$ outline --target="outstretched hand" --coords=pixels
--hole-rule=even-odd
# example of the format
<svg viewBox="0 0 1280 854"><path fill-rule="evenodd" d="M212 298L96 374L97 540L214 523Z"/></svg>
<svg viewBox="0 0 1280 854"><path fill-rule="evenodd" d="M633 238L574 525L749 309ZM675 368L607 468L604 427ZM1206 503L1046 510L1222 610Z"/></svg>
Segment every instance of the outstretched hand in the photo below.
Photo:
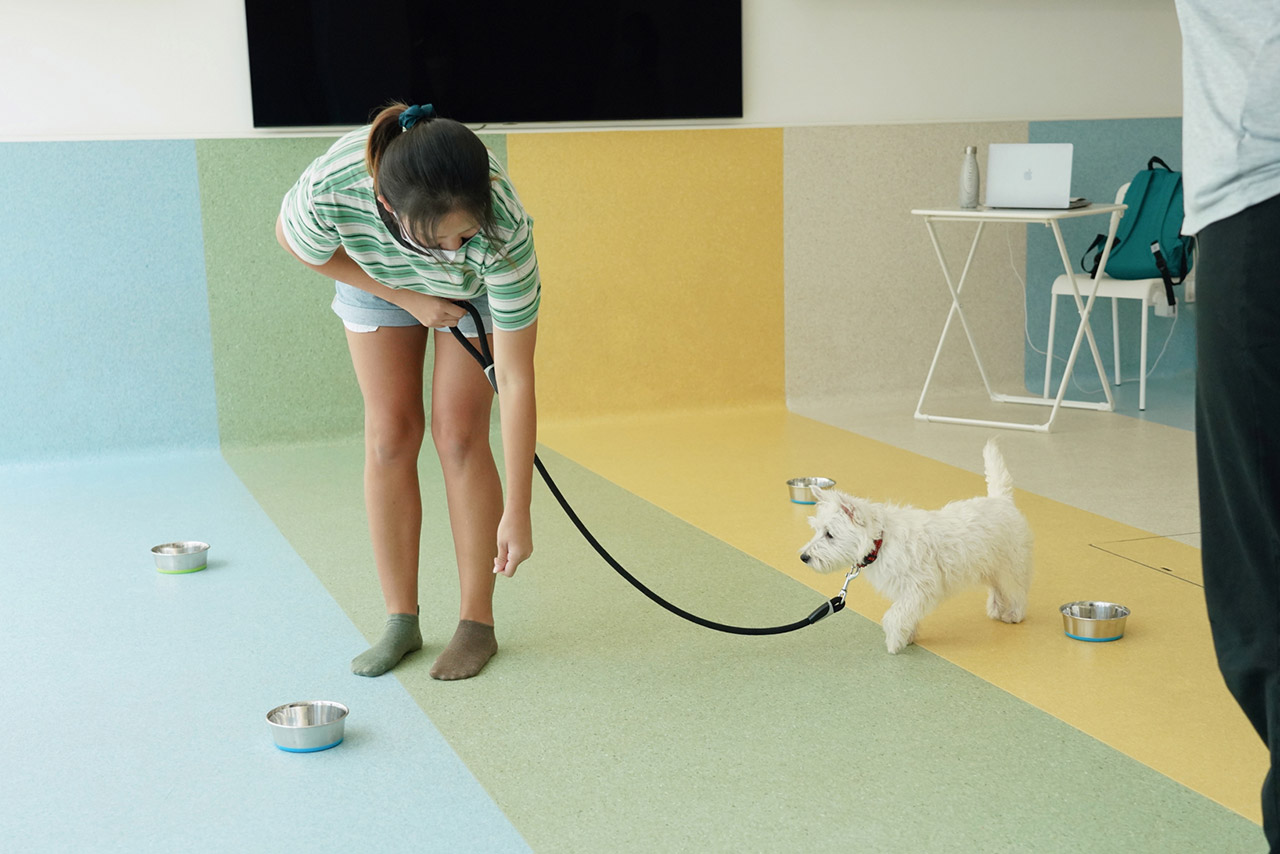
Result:
<svg viewBox="0 0 1280 854"><path fill-rule="evenodd" d="M494 573L512 577L518 566L532 554L533 549L531 527L527 514L522 518L509 518L509 514L504 513L497 532L497 552L494 562Z"/></svg>

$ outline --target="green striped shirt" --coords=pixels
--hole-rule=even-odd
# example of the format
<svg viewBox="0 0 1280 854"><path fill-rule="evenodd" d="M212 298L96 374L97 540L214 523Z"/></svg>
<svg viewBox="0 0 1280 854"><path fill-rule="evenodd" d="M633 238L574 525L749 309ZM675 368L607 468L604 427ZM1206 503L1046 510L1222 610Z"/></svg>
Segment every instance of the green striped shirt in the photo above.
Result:
<svg viewBox="0 0 1280 854"><path fill-rule="evenodd" d="M345 134L307 168L282 201L281 220L288 244L299 257L317 266L326 263L340 246L377 282L393 288L404 288L457 301L486 294L496 329L510 331L525 328L536 319L540 302L540 280L532 233L533 220L524 209L507 175L490 151L489 161L496 232L504 244L496 248L480 233L469 239L451 261L406 250L396 241L378 214L372 179L367 170L364 157L369 126Z"/></svg>

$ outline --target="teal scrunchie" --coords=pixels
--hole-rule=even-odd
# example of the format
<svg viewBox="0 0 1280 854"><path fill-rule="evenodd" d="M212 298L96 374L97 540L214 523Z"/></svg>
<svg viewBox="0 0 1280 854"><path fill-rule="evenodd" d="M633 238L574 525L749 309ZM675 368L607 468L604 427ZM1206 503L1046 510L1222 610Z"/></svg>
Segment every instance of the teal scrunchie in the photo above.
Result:
<svg viewBox="0 0 1280 854"><path fill-rule="evenodd" d="M399 116L399 124L403 132L408 130L415 126L417 122L423 119L429 120L435 117L435 111L431 104L412 106L401 112Z"/></svg>

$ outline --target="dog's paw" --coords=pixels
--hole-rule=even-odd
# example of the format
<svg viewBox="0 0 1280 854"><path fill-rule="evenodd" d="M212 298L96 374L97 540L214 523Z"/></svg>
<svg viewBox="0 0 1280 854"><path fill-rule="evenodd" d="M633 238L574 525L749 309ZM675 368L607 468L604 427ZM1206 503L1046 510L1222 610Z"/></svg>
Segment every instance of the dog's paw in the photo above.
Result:
<svg viewBox="0 0 1280 854"><path fill-rule="evenodd" d="M904 641L902 640L886 639L886 648L889 653L895 655L903 651L912 642L909 640Z"/></svg>
<svg viewBox="0 0 1280 854"><path fill-rule="evenodd" d="M990 619L1004 619L1002 612L1003 610L1003 604L995 594L989 594L987 602L986 612Z"/></svg>
<svg viewBox="0 0 1280 854"><path fill-rule="evenodd" d="M1019 610L1010 610L1004 612L999 615L999 619L1003 622L1011 624L1016 624L1022 622L1025 615Z"/></svg>

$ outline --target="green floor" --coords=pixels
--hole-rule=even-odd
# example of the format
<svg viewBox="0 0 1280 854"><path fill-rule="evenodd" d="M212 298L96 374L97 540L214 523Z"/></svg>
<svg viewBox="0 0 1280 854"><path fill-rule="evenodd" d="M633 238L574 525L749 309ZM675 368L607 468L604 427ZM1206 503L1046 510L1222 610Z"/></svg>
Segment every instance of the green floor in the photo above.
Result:
<svg viewBox="0 0 1280 854"><path fill-rule="evenodd" d="M894 658L884 654L879 626L847 611L799 633L773 638L728 637L687 624L653 605L624 583L585 544L541 485L535 484L535 556L514 579L500 579L497 607L500 653L481 678L460 683L434 683L426 671L455 625L457 588L438 469L429 451L421 467L426 502L422 609L427 647L394 673L535 851L637 851L1077 852L1105 838L1106 849L1136 852L1256 851L1262 842L1258 826L918 647ZM589 526L618 559L661 593L695 612L723 621L766 625L798 619L820 603L813 591L544 448L540 455ZM383 611L370 559L361 494L362 447L356 442L224 452L228 461L303 559L367 637L380 629Z"/></svg>

